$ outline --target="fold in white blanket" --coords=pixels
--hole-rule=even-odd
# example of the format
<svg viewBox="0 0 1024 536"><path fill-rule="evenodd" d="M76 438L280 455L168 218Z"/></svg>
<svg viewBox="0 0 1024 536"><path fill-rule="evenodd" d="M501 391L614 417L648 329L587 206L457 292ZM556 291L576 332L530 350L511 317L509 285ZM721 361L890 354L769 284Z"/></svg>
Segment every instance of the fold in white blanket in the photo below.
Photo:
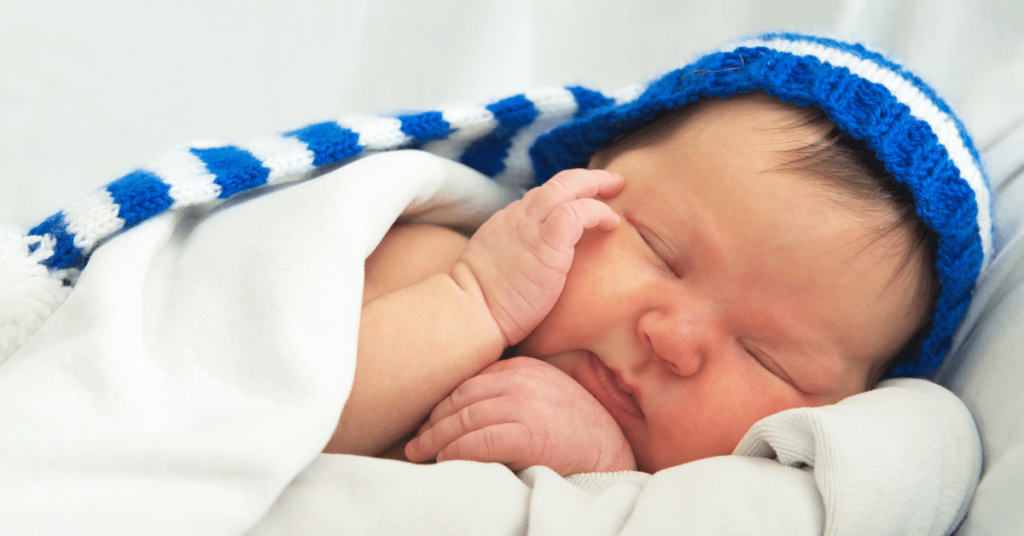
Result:
<svg viewBox="0 0 1024 536"><path fill-rule="evenodd" d="M471 229L518 194L459 164L421 152L404 151L367 157L322 177L211 211L169 212L119 236L97 250L68 299L26 344L0 367L0 532L12 534L316 534L320 533L515 534L649 534L667 530L691 534L949 534L969 506L981 467L980 445L972 418L958 399L940 387L921 380L897 380L828 408L790 410L763 420L750 431L733 456L708 459L649 475L630 472L562 478L541 467L515 475L501 465L458 462L421 466L385 460L319 454L333 431L354 375L364 260L399 216Z"/></svg>

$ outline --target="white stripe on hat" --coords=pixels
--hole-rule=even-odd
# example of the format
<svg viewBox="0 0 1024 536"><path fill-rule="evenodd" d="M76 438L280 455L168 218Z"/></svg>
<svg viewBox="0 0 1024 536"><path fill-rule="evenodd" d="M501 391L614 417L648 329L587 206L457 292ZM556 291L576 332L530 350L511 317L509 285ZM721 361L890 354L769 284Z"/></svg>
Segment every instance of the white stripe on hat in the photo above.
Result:
<svg viewBox="0 0 1024 536"><path fill-rule="evenodd" d="M216 177L207 170L205 163L190 151L191 147L204 148L194 143L184 146L179 146L167 152L156 162L146 165L142 169L156 175L166 184L170 186L168 194L174 201L172 208L193 205L210 201L216 200L222 191L221 186L214 183Z"/></svg>
<svg viewBox="0 0 1024 536"><path fill-rule="evenodd" d="M524 97L531 101L538 114L537 120L555 115L559 116L566 115L570 115L576 112L578 108L578 104L572 92L563 87L550 87L524 92Z"/></svg>
<svg viewBox="0 0 1024 536"><path fill-rule="evenodd" d="M97 190L67 206L63 211L68 233L74 236L73 243L76 247L86 251L91 251L98 242L121 229L126 221L118 217L119 207L106 188Z"/></svg>
<svg viewBox="0 0 1024 536"><path fill-rule="evenodd" d="M422 149L448 159L459 161L466 148L476 140L490 133L498 126L498 122L491 111L484 106L474 105L454 105L440 108L442 119L449 124L451 131L448 136L442 139L428 141L422 145Z"/></svg>
<svg viewBox="0 0 1024 536"><path fill-rule="evenodd" d="M614 105L616 106L633 101L640 97L647 88L647 86L642 84L636 84L624 87L610 94L614 101Z"/></svg>
<svg viewBox="0 0 1024 536"><path fill-rule="evenodd" d="M305 177L307 173L314 170L313 164L315 155L303 141L291 136L273 136L238 144L238 147L247 151L261 161L262 165L269 170L266 184L272 184L294 180Z"/></svg>
<svg viewBox="0 0 1024 536"><path fill-rule="evenodd" d="M980 168L968 149L954 120L917 87L898 73L880 64L834 47L828 47L818 42L777 38L766 40L753 40L740 43L736 47L766 47L780 52L804 56L811 56L837 67L846 67L854 74L873 83L882 85L900 102L908 106L913 116L918 119L927 122L961 173L961 177L974 191L977 208L977 218L983 254L983 260L980 273L988 266L993 255L991 203L990 195Z"/></svg>
<svg viewBox="0 0 1024 536"><path fill-rule="evenodd" d="M469 139L475 139L487 134L497 127L498 123L492 112L483 106L473 105L463 105L457 106L445 107L441 109L442 117L449 125L452 131L446 139L455 141Z"/></svg>
<svg viewBox="0 0 1024 536"><path fill-rule="evenodd" d="M395 149L413 139L401 130L402 124L401 120L392 117L374 116L349 116L337 121L340 126L358 134L358 144L364 147L368 151L373 151Z"/></svg>

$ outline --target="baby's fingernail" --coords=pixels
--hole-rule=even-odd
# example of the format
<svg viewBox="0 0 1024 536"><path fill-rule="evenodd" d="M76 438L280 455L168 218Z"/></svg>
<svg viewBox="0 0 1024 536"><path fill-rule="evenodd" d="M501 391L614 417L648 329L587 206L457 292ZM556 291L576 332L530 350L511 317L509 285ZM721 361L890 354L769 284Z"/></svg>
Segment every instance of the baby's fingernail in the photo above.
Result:
<svg viewBox="0 0 1024 536"><path fill-rule="evenodd" d="M418 452L417 443L418 437L409 441L406 445L404 450L406 457L412 460Z"/></svg>

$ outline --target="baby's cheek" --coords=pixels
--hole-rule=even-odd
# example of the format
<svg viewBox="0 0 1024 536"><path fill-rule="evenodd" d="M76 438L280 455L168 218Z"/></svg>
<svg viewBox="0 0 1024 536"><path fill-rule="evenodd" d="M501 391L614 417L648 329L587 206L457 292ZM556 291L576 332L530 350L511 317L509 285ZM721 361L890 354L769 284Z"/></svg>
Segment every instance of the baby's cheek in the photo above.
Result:
<svg viewBox="0 0 1024 536"><path fill-rule="evenodd" d="M726 395L718 394L714 396L693 396L683 399L667 397L659 408L648 411L643 425L647 427L646 434L641 430L627 432L627 437L637 455L651 470L655 471L703 459L731 454L751 426L762 417L775 412L761 404L763 400L749 399L736 391Z"/></svg>
<svg viewBox="0 0 1024 536"><path fill-rule="evenodd" d="M578 381L578 377L579 367L588 354L586 351L574 351L541 358L544 361L554 366L574 379Z"/></svg>
<svg viewBox="0 0 1024 536"><path fill-rule="evenodd" d="M631 433L626 435L638 461L642 460L647 472L653 472L695 461L713 457L730 455L744 435L746 430L741 431L738 435L733 433L735 430L718 428L689 434L685 440L675 434L663 435L652 429L650 442L635 440Z"/></svg>

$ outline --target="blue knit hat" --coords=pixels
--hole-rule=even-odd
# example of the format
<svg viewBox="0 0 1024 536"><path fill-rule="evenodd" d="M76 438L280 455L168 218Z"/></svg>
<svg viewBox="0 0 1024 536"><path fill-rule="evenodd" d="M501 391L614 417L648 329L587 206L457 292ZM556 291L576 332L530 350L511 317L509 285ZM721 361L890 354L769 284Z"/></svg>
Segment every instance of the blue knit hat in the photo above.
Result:
<svg viewBox="0 0 1024 536"><path fill-rule="evenodd" d="M899 65L863 47L824 38L790 34L765 34L720 52L709 54L652 82L635 99L598 108L538 138L530 151L539 183L561 170L586 166L592 155L619 135L643 125L665 110L681 107L702 97L722 98L759 90L788 103L821 108L848 136L864 141L895 180L909 187L917 207L917 214L937 238L936 268L941 289L928 330L911 359L894 367L889 376L923 376L933 372L948 352L954 332L964 318L977 280L993 256L990 194L977 152L961 122L929 86Z"/></svg>
<svg viewBox="0 0 1024 536"><path fill-rule="evenodd" d="M561 169L586 166L591 156L618 135L648 122L661 111L686 105L701 97L724 97L759 90L791 103L818 106L848 135L866 142L893 177L908 186L914 196L919 216L937 236L937 265L941 289L930 329L914 357L891 372L898 376L922 376L933 372L949 349L954 332L965 315L976 280L993 255L990 196L976 150L961 123L934 91L902 67L864 48L827 39L791 34L767 34L702 58L651 83L610 96L583 87L545 88L479 105L451 106L429 111L372 117L346 117L240 143L203 142L176 146L156 160L75 201L13 241L25 252L24 269L27 281L0 290L0 305L24 311L9 313L10 325L0 325L0 363L28 338L64 299L93 251L111 237L165 211L198 205L212 206L252 189L312 178L366 153L415 147L453 158L507 185L526 186L545 181Z"/></svg>

